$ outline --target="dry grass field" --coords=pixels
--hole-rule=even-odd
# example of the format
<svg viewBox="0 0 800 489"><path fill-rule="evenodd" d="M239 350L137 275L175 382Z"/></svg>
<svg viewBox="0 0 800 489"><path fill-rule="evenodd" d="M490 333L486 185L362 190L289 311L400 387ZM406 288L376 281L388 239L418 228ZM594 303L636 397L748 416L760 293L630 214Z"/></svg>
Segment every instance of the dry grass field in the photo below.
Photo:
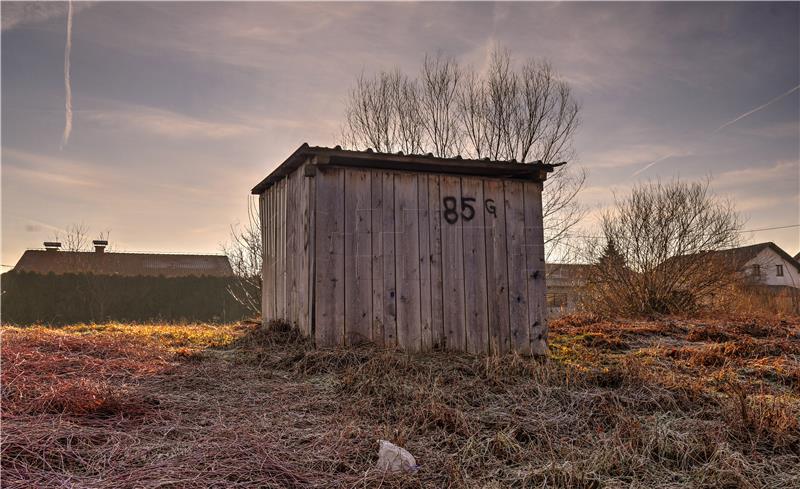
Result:
<svg viewBox="0 0 800 489"><path fill-rule="evenodd" d="M123 488L128 487L542 487L586 488L619 487L800 488L800 321L753 317L601 322L578 316L552 322L550 361L536 361L512 355L496 358L438 353L417 357L369 348L314 351L293 332L277 324L266 332L253 325L80 325L56 329L4 327L2 331L2 486L8 488L53 487ZM377 439L387 439L408 448L421 467L415 474L386 476L371 469L377 460Z"/></svg>

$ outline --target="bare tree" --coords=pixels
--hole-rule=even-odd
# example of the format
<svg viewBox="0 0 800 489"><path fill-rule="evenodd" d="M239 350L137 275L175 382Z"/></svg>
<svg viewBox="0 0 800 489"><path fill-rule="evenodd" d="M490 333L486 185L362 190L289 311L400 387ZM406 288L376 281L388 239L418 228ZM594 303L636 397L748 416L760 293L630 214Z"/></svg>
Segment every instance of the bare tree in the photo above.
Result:
<svg viewBox="0 0 800 489"><path fill-rule="evenodd" d="M441 157L452 157L462 151L466 157L506 161L555 163L573 157L572 141L579 123L580 106L575 100L567 83L561 79L548 62L530 60L517 69L508 51L495 50L485 73L463 68L453 59L442 56L425 56L418 79L412 79L398 71L379 73L370 79L360 76L348 99L346 115L342 130L343 145L359 149L373 148L379 152L429 153ZM562 165L547 179L543 200L545 238L549 253L558 247L584 214L576 198L585 181L585 173Z"/></svg>
<svg viewBox="0 0 800 489"><path fill-rule="evenodd" d="M688 183L677 181L669 183L653 182L635 187L628 197L616 200L614 208L602 217L603 239L589 245L595 264L588 290L588 306L596 312L614 315L643 315L688 312L698 307L736 280L736 265L729 255L715 252L737 246L741 221L732 204L716 197L709 191L708 183Z"/></svg>
<svg viewBox="0 0 800 489"><path fill-rule="evenodd" d="M62 248L66 251L84 251L88 250L90 241L89 238L89 227L81 222L81 223L71 224L63 231L57 231L53 236L53 240L62 243Z"/></svg>
<svg viewBox="0 0 800 489"><path fill-rule="evenodd" d="M248 214L246 223L240 223L231 226L229 242L222 245L222 251L229 259L236 279L229 285L228 290L232 297L254 315L259 315L261 311L262 269L263 251L260 219L258 206L259 202L257 196L250 196L248 203Z"/></svg>

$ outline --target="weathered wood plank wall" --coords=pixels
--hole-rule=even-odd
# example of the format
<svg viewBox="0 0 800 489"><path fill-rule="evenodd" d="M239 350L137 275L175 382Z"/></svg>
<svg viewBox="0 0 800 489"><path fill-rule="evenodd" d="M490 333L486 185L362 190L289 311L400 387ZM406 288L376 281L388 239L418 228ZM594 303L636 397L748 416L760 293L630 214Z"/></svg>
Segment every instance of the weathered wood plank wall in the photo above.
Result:
<svg viewBox="0 0 800 489"><path fill-rule="evenodd" d="M546 322L541 193L541 183L463 176L330 167L319 169L313 178L304 177L301 169L269 188L260 199L264 225L264 317L285 317L314 338L319 347L355 344L366 341L410 351L441 349L499 353L510 351L539 354L546 352L547 327Z"/></svg>
<svg viewBox="0 0 800 489"><path fill-rule="evenodd" d="M311 217L311 181L303 176L302 172L295 172L264 191L259 198L261 218L263 252L262 269L262 315L266 321L279 318L288 320L297 325L300 330L306 334L311 334L309 277L311 268L310 239L312 228Z"/></svg>

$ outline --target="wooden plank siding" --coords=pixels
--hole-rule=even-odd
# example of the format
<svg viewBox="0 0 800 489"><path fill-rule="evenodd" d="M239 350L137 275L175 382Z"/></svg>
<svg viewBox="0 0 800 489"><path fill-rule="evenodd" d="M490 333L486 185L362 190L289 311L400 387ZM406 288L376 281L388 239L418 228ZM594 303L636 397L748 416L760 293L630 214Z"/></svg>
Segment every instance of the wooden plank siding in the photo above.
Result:
<svg viewBox="0 0 800 489"><path fill-rule="evenodd" d="M372 271L371 212L371 188L370 173L366 171L347 169L344 173L344 264L345 312L345 343L355 344L372 341Z"/></svg>
<svg viewBox="0 0 800 489"><path fill-rule="evenodd" d="M466 351L464 278L463 269L463 236L462 231L463 221L460 217L459 203L461 199L461 179L458 177L441 175L440 180L440 194L442 205L441 236L442 254L443 296L443 326L445 346L448 350Z"/></svg>
<svg viewBox="0 0 800 489"><path fill-rule="evenodd" d="M384 264L383 241L384 237L383 220L383 175L378 172L370 172L371 202L370 210L371 228L371 254L372 294L372 341L379 346L384 346L385 342L384 321L384 293L385 289L384 276Z"/></svg>
<svg viewBox="0 0 800 489"><path fill-rule="evenodd" d="M390 172L381 172L380 176L382 181L382 226L381 224L383 263L383 314L384 346L391 348L397 346L397 315L396 280L395 227L394 174Z"/></svg>
<svg viewBox="0 0 800 489"><path fill-rule="evenodd" d="M407 173L394 174L396 272L397 342L405 350L418 352L421 348L420 305L420 265L419 240L418 175Z"/></svg>
<svg viewBox="0 0 800 489"><path fill-rule="evenodd" d="M296 189L297 195L296 212L297 218L295 223L297 232L295 244L296 248L292 251L296 256L295 278L296 284L296 293L295 298L297 302L295 309L297 315L295 320L300 331L307 335L310 333L309 303L310 299L309 295L310 245L310 218L310 200L309 191L311 180L303 175L302 171L297 171L293 176L297 180Z"/></svg>
<svg viewBox="0 0 800 489"><path fill-rule="evenodd" d="M546 295L545 282L545 255L543 239L542 190L542 184L537 182L524 182L525 229L526 271L528 298L528 322L530 330L531 353L535 355L547 355Z"/></svg>
<svg viewBox="0 0 800 489"><path fill-rule="evenodd" d="M425 351L430 351L433 345L432 328L432 309L431 266L430 217L428 174L418 174L417 190L419 247L420 321L420 350Z"/></svg>
<svg viewBox="0 0 800 489"><path fill-rule="evenodd" d="M440 193L440 177L436 175L428 175L428 198L429 210L430 267L431 281L430 285L431 299L431 333L432 349L439 349L443 348L445 340L443 314L443 295L442 258L442 236L441 232L442 220Z"/></svg>
<svg viewBox="0 0 800 489"><path fill-rule="evenodd" d="M530 337L528 325L528 283L526 275L525 231L523 189L523 183L512 181L504 181L507 255L508 262L509 298L510 342L512 350L525 354L530 353Z"/></svg>
<svg viewBox="0 0 800 489"><path fill-rule="evenodd" d="M316 182L315 257L316 270L315 285L315 340L318 347L343 346L345 335L345 311L344 208L345 172L337 168L318 172L315 178Z"/></svg>
<svg viewBox="0 0 800 489"><path fill-rule="evenodd" d="M285 178L286 186L285 194L286 210L284 213L285 230L285 252L286 300L286 308L285 319L296 326L297 323L297 276L296 272L297 256L297 224L299 213L287 211L297 208L297 199L298 197L297 186L299 174L295 172Z"/></svg>
<svg viewBox="0 0 800 489"><path fill-rule="evenodd" d="M486 232L484 208L483 183L481 179L464 177L461 181L462 198L459 205L460 213L459 220L462 224L463 244L464 294L465 316L466 346L468 352L475 353L487 351L489 340L487 296L486 243L485 236Z"/></svg>
<svg viewBox="0 0 800 489"><path fill-rule="evenodd" d="M486 228L486 247L487 307L489 330L489 352L501 354L511 350L510 337L508 278L508 257L506 241L505 200L503 181L486 179L484 183L484 216Z"/></svg>
<svg viewBox="0 0 800 489"><path fill-rule="evenodd" d="M262 309L265 323L271 319L286 319L315 340L317 347L353 345L365 342L412 352L442 349L497 354L515 351L524 354L545 354L547 336L541 194L542 183L497 178L322 165L305 175L303 166L268 186L259 197L263 246L263 274Z"/></svg>

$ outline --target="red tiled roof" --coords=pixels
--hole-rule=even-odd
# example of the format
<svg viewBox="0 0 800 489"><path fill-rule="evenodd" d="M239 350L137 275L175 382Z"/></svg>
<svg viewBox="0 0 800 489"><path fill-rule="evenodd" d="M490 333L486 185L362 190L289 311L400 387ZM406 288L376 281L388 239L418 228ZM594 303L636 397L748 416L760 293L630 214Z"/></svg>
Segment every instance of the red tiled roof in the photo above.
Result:
<svg viewBox="0 0 800 489"><path fill-rule="evenodd" d="M204 276L227 277L234 275L227 257L222 255L156 254L148 253L82 252L26 250L13 270L43 274L90 273L98 275L139 276L158 276L171 277Z"/></svg>

